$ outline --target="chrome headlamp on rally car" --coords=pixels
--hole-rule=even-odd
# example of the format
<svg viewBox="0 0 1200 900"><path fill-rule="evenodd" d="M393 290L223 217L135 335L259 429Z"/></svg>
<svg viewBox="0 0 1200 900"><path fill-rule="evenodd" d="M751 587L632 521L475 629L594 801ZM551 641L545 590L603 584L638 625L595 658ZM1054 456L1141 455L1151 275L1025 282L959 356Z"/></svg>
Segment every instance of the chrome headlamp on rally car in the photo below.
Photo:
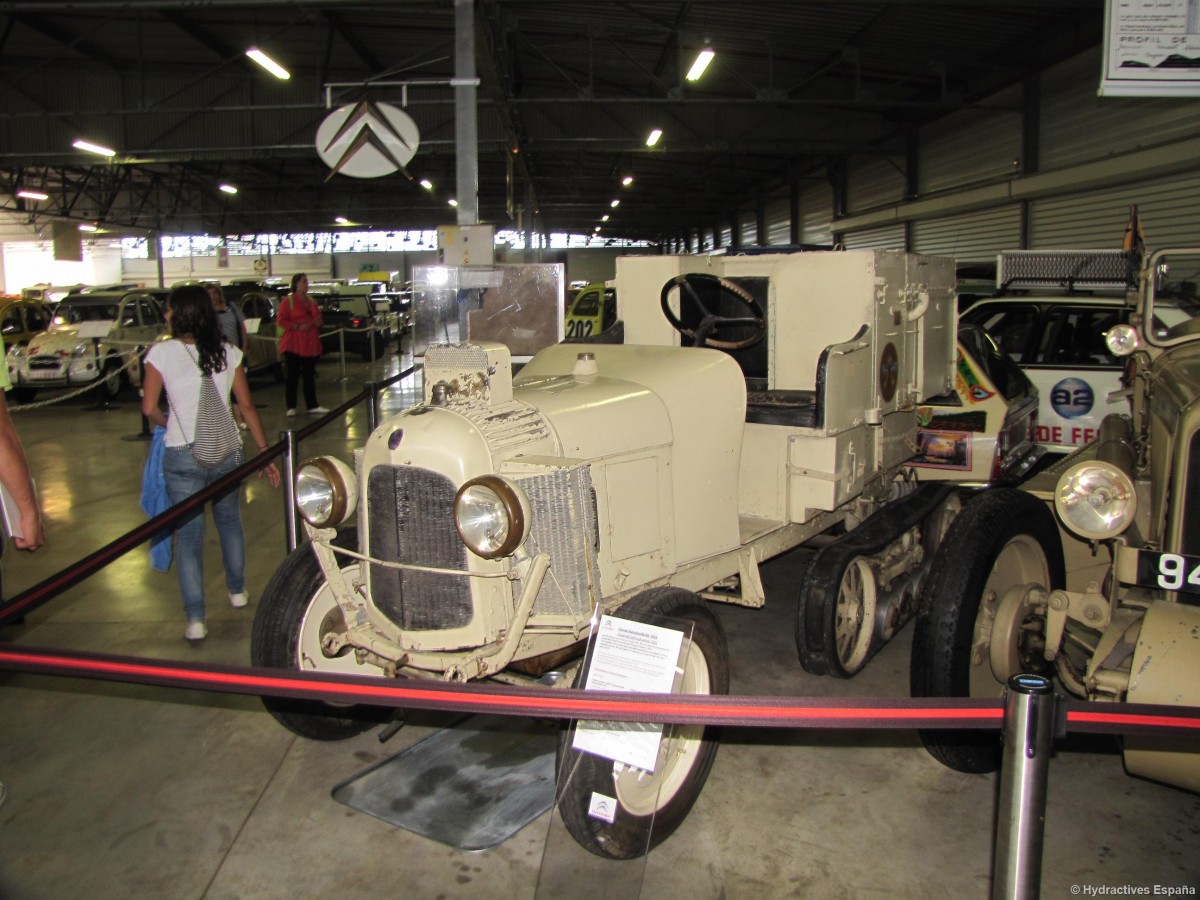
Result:
<svg viewBox="0 0 1200 900"><path fill-rule="evenodd" d="M354 514L358 500L358 487L354 472L344 463L335 457L324 456L305 461L297 469L294 481L295 503L300 515L311 525L317 528L335 527L345 522Z"/></svg>
<svg viewBox="0 0 1200 900"><path fill-rule="evenodd" d="M1132 524L1137 510L1137 496L1133 481L1134 461L1130 420L1120 415L1109 415L1102 421L1097 438L1086 458L1072 465L1059 479L1055 493L1055 507L1063 523L1071 530L1085 539L1102 540L1121 534Z"/></svg>
<svg viewBox="0 0 1200 900"><path fill-rule="evenodd" d="M454 503L455 526L462 541L475 554L487 560L511 555L527 538L530 523L529 502L522 490L506 478L494 475L484 475L466 482L457 492Z"/></svg>

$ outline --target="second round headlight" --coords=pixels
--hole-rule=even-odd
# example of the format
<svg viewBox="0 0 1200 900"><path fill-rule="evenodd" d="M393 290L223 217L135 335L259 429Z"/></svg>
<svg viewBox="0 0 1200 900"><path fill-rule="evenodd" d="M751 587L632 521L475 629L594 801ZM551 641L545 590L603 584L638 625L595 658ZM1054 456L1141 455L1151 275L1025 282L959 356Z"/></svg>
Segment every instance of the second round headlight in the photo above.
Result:
<svg viewBox="0 0 1200 900"><path fill-rule="evenodd" d="M305 461L297 467L294 483L296 507L303 518L310 524L318 528L336 527L346 521L354 514L358 501L357 483L353 471L342 461L333 457L324 456Z"/></svg>
<svg viewBox="0 0 1200 900"><path fill-rule="evenodd" d="M1100 461L1085 461L1074 466L1061 476L1056 489L1055 502L1056 509L1063 523L1074 532L1085 539L1096 540L1111 538L1125 531L1132 522L1136 512L1137 498L1135 487L1129 477L1117 467Z"/></svg>
<svg viewBox="0 0 1200 900"><path fill-rule="evenodd" d="M493 559L511 555L524 541L528 532L528 502L521 490L506 479L495 475L484 475L468 481L457 492L454 507L455 525L460 537L469 549L481 558Z"/></svg>

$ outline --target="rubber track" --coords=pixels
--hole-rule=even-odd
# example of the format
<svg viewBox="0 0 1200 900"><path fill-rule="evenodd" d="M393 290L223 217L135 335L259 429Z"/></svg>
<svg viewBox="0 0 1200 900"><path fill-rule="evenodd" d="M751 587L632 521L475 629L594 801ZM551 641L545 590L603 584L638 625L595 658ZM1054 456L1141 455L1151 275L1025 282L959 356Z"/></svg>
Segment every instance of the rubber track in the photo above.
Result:
<svg viewBox="0 0 1200 900"><path fill-rule="evenodd" d="M836 658L836 648L830 633L830 625L843 573L850 560L857 556L868 556L883 550L902 533L920 523L955 489L952 483L928 482L906 497L886 505L853 530L819 550L811 561L800 587L796 631L796 642L801 666L812 674L848 677ZM877 651L878 646L871 646L867 659Z"/></svg>

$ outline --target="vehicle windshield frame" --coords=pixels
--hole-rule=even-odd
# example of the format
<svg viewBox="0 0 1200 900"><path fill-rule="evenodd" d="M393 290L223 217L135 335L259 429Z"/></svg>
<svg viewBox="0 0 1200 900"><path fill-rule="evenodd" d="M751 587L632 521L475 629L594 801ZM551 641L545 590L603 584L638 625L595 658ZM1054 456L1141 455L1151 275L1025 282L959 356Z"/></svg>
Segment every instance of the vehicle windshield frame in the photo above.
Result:
<svg viewBox="0 0 1200 900"><path fill-rule="evenodd" d="M1200 248L1166 248L1153 252L1144 262L1141 274L1141 298L1139 306L1142 322L1140 329L1142 339L1150 346L1161 349L1200 341L1200 297L1194 292L1194 285L1200 281L1200 277L1169 282L1170 259L1185 256L1191 260L1185 271L1191 268L1193 275L1200 276ZM1192 284L1193 291L1185 297L1173 292L1163 291L1166 284ZM1160 322L1159 327L1150 327L1148 323ZM1163 316L1169 310L1173 316Z"/></svg>

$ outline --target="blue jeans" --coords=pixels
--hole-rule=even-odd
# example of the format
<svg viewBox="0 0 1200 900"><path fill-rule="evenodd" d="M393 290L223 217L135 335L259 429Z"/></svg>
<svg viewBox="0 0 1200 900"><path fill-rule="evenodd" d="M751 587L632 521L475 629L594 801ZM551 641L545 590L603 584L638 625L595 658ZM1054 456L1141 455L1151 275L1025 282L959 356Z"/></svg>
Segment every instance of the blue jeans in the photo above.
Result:
<svg viewBox="0 0 1200 900"><path fill-rule="evenodd" d="M203 556L205 522L203 508L176 524L174 556L187 619L205 620ZM236 485L213 501L213 515L219 535L225 571L226 587L231 594L245 589L245 547L240 511L240 485ZM206 469L193 460L189 446L164 448L163 470L167 493L172 505L176 505L224 476L243 463L241 450L216 468Z"/></svg>

